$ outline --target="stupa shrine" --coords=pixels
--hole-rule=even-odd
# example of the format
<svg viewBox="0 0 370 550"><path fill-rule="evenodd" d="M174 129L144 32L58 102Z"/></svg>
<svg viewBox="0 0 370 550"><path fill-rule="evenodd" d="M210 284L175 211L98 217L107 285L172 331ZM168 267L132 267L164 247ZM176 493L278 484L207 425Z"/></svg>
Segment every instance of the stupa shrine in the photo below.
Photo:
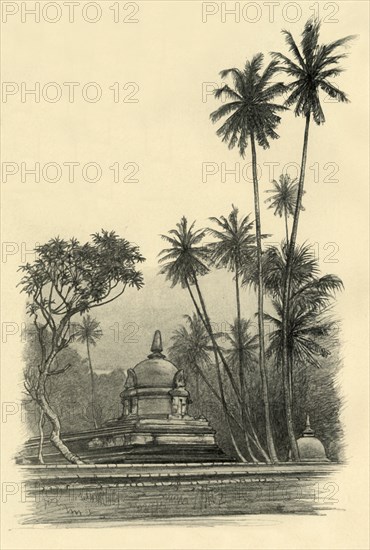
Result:
<svg viewBox="0 0 370 550"><path fill-rule="evenodd" d="M216 443L214 430L205 418L194 418L189 413L190 395L187 389L184 371L179 369L164 356L163 351L161 333L157 330L154 335L151 351L147 358L128 371L121 397L123 411L119 418L108 421L103 427L85 432L63 434L63 439L71 451L87 462L98 463L153 462L186 462L227 461L232 460L223 453ZM59 452L49 443L44 443L44 462L65 461ZM26 460L36 461L37 454L38 437L28 442L26 449Z"/></svg>

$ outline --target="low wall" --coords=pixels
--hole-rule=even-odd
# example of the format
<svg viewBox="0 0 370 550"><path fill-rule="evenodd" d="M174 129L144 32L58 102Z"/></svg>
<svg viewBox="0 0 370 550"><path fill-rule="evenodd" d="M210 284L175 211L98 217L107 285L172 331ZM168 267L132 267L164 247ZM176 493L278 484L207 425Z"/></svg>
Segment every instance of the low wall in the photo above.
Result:
<svg viewBox="0 0 370 550"><path fill-rule="evenodd" d="M70 465L28 466L23 468L28 509L21 522L29 524L43 523L62 524L92 522L123 522L135 519L175 518L228 515L296 513L303 514L318 514L335 507L337 487L332 479L339 465L327 464L282 464L278 466L234 464L199 464L165 464L84 465L80 466Z"/></svg>

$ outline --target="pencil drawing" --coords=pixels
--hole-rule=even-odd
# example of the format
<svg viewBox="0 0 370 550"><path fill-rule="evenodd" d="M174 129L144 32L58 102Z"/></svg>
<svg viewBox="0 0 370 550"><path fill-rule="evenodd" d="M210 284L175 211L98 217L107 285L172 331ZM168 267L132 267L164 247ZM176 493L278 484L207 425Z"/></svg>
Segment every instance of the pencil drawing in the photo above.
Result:
<svg viewBox="0 0 370 550"><path fill-rule="evenodd" d="M225 212L210 212L204 205L205 224L186 214L171 228L163 227L163 249L158 251L158 273L154 276L169 297L176 287L189 299L187 309L180 312L182 322L162 335L160 306L152 330L153 340L140 347L141 361L133 366L122 356L122 367L104 373L94 372L94 351L107 337L98 316L118 301L124 316L125 300L134 302L144 285L145 261L138 245L112 231L102 230L92 235L89 242L57 237L35 248L36 260L21 266L20 290L27 296L28 336L25 346L24 401L33 405L35 414L28 419L29 438L16 457L34 500L33 511L23 518L24 523L74 524L95 521L118 521L224 515L297 513L316 514L336 506L336 485L332 477L345 460L343 432L340 422L341 397L336 378L341 367L340 322L335 311L336 295L345 289L339 274L323 272L311 242L299 242L299 217L314 215L305 208L304 197L311 193L306 171L311 125L326 123L320 94L326 94L341 104L350 100L331 80L341 74L351 36L320 44L320 21L313 17L305 23L299 43L287 29L282 31L286 43L284 51L249 56L244 67L221 70L221 80L230 81L215 90L216 109L210 114L211 123L220 125L215 132L230 149L237 148L241 158L251 158L253 177L253 200L225 205ZM302 155L297 179L285 172L272 182L259 181L257 165L260 149L268 150L275 140L284 136L284 120L293 115L304 121ZM233 297L233 315L221 325L209 302L210 280L215 273L224 273L224 284L230 287ZM264 205L276 215L275 235L265 233L260 216ZM151 277L145 280L147 288L154 282ZM210 127L210 140L216 138Z"/></svg>

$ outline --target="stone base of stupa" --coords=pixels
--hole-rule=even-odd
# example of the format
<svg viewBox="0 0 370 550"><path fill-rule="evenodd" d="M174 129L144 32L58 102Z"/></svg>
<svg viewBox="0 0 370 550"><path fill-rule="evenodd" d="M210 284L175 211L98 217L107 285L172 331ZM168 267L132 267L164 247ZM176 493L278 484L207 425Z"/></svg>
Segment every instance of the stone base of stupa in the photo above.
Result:
<svg viewBox="0 0 370 550"><path fill-rule="evenodd" d="M195 419L191 417L178 419L174 418L141 418L109 421L105 427L99 429L78 433L64 434L63 440L71 451L87 462L104 464L121 463L183 463L229 461L234 460L224 454L215 441L215 432L205 419ZM38 438L34 438L28 442L19 462L30 463L36 463L37 456ZM60 454L50 443L46 441L43 454L45 463L65 462Z"/></svg>
<svg viewBox="0 0 370 550"><path fill-rule="evenodd" d="M171 463L178 462L188 463L201 462L230 461L215 442L215 432L205 418L194 418L189 415L190 393L186 388L184 371L179 369L162 355L162 341L160 331L156 330L150 352L147 358L128 371L121 397L123 412L120 418L108 421L102 428L78 433L62 434L62 439L69 449L83 460L88 462L105 464L163 462ZM63 456L49 443L43 446L43 455L45 463L64 462ZM38 437L28 442L20 460L35 462L38 454Z"/></svg>

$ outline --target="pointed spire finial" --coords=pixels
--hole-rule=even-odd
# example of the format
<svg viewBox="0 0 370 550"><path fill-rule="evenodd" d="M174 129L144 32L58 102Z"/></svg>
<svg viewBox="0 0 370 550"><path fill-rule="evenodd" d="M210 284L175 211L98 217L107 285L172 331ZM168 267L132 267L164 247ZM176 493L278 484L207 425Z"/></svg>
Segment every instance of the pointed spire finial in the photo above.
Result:
<svg viewBox="0 0 370 550"><path fill-rule="evenodd" d="M163 350L161 332L157 329L154 334L151 348L151 352L153 352L147 357L151 359L158 357L162 358L166 357L162 353Z"/></svg>
<svg viewBox="0 0 370 550"><path fill-rule="evenodd" d="M304 431L303 432L303 436L305 437L310 436L314 436L314 430L311 428L309 414L307 414L306 417L306 426Z"/></svg>
<svg viewBox="0 0 370 550"><path fill-rule="evenodd" d="M151 348L152 353L153 352L162 352L163 350L161 332L158 330L156 330L154 334L153 340Z"/></svg>

